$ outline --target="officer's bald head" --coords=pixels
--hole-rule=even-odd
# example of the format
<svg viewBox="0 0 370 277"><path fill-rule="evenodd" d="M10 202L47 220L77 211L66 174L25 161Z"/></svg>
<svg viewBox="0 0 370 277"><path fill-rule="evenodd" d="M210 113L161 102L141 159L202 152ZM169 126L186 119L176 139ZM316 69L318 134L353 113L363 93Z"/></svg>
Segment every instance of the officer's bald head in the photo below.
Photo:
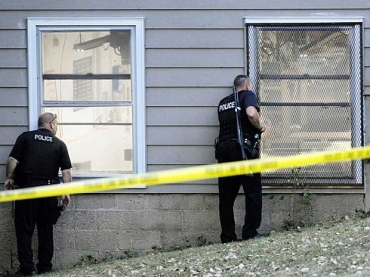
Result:
<svg viewBox="0 0 370 277"><path fill-rule="evenodd" d="M54 136L57 132L58 126L57 118L57 115L49 112L45 112L39 116L38 123L38 129L43 128L49 130Z"/></svg>
<svg viewBox="0 0 370 277"><path fill-rule="evenodd" d="M46 113L41 114L38 119L38 127L43 127L47 124L51 123L56 120L56 115L52 113L48 112L44 112Z"/></svg>
<svg viewBox="0 0 370 277"><path fill-rule="evenodd" d="M251 80L249 76L245 75L239 75L235 77L234 82L234 86L239 90L244 90L248 84L249 87L251 84Z"/></svg>

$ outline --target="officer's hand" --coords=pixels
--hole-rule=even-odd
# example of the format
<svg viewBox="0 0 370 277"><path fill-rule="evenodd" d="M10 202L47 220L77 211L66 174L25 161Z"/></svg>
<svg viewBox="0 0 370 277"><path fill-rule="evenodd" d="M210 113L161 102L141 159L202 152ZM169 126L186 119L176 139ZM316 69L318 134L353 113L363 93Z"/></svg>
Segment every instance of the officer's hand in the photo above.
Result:
<svg viewBox="0 0 370 277"><path fill-rule="evenodd" d="M70 204L70 196L68 195L63 195L62 198L62 202L67 208Z"/></svg>
<svg viewBox="0 0 370 277"><path fill-rule="evenodd" d="M12 178L7 178L4 183L4 189L7 190L11 190L14 184L14 179Z"/></svg>

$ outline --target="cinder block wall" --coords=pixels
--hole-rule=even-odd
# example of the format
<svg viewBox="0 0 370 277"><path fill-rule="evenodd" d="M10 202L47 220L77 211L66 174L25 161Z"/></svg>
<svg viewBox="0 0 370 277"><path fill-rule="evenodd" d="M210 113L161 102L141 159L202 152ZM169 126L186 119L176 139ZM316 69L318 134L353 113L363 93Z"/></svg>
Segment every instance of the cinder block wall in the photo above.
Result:
<svg viewBox="0 0 370 277"><path fill-rule="evenodd" d="M8 270L10 269L12 264L14 264L13 259L16 259L16 248L14 228L13 222L12 207L12 203L0 203L0 223L1 221L0 228L0 276Z"/></svg>
<svg viewBox="0 0 370 277"><path fill-rule="evenodd" d="M72 197L72 205L61 217L55 228L55 249L54 266L59 269L72 267L79 262L81 257L89 255L99 260L112 255L118 257L125 256L127 252L132 253L144 254L153 250L153 246L159 247L182 246L189 244L196 245L199 238L208 242L219 242L220 227L218 213L218 194L87 194ZM312 199L309 205L303 205L300 195L282 194L265 194L263 200L263 219L260 231L282 230L284 222L291 219L316 222L321 222L353 213L364 208L363 194L343 194L339 195L323 194L312 195ZM2 203L0 207L1 224L0 231L0 271L4 273L12 267L17 268L16 249L11 203ZM235 213L238 235L240 232L244 217L244 197L240 194L235 204Z"/></svg>

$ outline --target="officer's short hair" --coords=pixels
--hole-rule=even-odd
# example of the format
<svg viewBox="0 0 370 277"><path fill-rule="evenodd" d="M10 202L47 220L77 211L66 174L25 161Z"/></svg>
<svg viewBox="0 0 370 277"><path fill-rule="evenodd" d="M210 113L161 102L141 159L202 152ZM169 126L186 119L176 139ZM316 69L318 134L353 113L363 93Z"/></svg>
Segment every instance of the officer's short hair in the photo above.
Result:
<svg viewBox="0 0 370 277"><path fill-rule="evenodd" d="M251 80L249 76L245 75L239 75L235 77L234 82L234 86L236 87L240 87L247 83L247 82L251 82Z"/></svg>
<svg viewBox="0 0 370 277"><path fill-rule="evenodd" d="M39 118L38 119L38 126L43 126L43 124L48 123L52 123L57 117L57 115L49 112L44 112L46 113L41 114Z"/></svg>

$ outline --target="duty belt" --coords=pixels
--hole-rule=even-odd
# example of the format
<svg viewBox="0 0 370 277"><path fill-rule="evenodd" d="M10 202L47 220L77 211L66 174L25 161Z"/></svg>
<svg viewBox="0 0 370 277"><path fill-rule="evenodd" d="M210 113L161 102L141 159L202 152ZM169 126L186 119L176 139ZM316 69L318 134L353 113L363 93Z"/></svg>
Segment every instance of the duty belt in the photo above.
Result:
<svg viewBox="0 0 370 277"><path fill-rule="evenodd" d="M28 184L46 185L56 184L60 184L58 183L60 182L54 179L38 178L28 178L27 181Z"/></svg>
<svg viewBox="0 0 370 277"><path fill-rule="evenodd" d="M215 141L215 145L221 142L231 141L235 141L238 142L238 139L234 138L225 139L220 141L219 138L216 138ZM249 145L247 146L252 146L254 145L252 141L246 138L244 138L244 144Z"/></svg>

